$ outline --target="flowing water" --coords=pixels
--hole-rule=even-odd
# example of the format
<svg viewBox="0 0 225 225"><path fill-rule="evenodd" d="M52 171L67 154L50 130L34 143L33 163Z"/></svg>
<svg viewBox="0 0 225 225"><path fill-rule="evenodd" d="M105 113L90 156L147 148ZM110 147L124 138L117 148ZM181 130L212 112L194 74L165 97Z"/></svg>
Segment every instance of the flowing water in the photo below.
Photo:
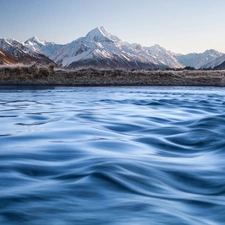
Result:
<svg viewBox="0 0 225 225"><path fill-rule="evenodd" d="M40 88L26 87L22 88L14 87L0 87L0 225L92 225L114 224L123 225L225 225L225 88L149 87L53 87Z"/></svg>

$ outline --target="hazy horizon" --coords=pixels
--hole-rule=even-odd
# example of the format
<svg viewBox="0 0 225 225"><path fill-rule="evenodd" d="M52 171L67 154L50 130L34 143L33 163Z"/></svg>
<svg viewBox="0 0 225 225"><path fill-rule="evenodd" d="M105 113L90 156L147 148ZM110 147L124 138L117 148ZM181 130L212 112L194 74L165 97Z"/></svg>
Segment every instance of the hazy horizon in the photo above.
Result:
<svg viewBox="0 0 225 225"><path fill-rule="evenodd" d="M225 32L223 28L223 19L224 15L225 1L221 0L199 0L197 1L191 0L183 2L176 0L169 1L163 0L154 1L150 0L114 0L113 2L109 0L98 0L94 1L90 0L51 0L47 1L41 0L22 0L18 1L10 0L4 1L0 0L1 5L0 10L0 18L2 22L0 36L6 38L12 38L23 41L35 36L42 40L51 41L60 44L70 43L80 37L84 37L89 31L97 27L103 26L112 34L117 36L123 41L131 43L138 43L144 46L151 46L157 44L173 52L180 53L203 52L206 50L213 49L225 53L225 47L224 42L225 36Z"/></svg>

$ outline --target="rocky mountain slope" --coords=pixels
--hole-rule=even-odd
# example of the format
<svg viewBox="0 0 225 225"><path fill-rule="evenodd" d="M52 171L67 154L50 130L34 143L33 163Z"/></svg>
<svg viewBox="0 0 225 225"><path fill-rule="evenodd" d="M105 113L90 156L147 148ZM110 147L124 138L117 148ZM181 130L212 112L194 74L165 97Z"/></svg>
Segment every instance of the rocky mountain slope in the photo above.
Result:
<svg viewBox="0 0 225 225"><path fill-rule="evenodd" d="M5 65L5 64L7 65L19 63L19 60L13 55L5 51L1 48L0 49L0 65Z"/></svg>
<svg viewBox="0 0 225 225"><path fill-rule="evenodd" d="M213 62L207 63L207 64L202 66L202 68L207 69L212 69L216 68L225 62L225 55L223 55L219 57L212 61Z"/></svg>
<svg viewBox="0 0 225 225"><path fill-rule="evenodd" d="M225 60L224 62L214 67L213 69L218 70L224 70L225 68Z"/></svg>
<svg viewBox="0 0 225 225"><path fill-rule="evenodd" d="M51 57L57 50L63 46L64 45L58 44L53 43L55 42L49 42L41 40L40 41L37 37L33 37L24 42L24 45L28 48L33 51L38 52L48 57Z"/></svg>
<svg viewBox="0 0 225 225"><path fill-rule="evenodd" d="M44 65L49 64L54 62L44 55L39 52L30 50L30 49L26 47L23 43L13 39L10 39L0 38L0 63L8 65L17 63L28 64L36 63Z"/></svg>

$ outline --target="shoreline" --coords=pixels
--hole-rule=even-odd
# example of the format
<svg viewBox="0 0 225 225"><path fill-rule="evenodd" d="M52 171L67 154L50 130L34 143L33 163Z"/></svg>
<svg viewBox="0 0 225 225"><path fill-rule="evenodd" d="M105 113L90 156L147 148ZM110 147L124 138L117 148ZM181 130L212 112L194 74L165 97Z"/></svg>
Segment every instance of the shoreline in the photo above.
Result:
<svg viewBox="0 0 225 225"><path fill-rule="evenodd" d="M12 68L8 67L0 67L0 86L7 86L11 85L20 86L212 86L225 87L225 70L158 70L153 71L149 70L130 71L118 70L99 70L93 69L71 70L51 70L48 68L44 67L37 68L33 66L28 67L16 67Z"/></svg>

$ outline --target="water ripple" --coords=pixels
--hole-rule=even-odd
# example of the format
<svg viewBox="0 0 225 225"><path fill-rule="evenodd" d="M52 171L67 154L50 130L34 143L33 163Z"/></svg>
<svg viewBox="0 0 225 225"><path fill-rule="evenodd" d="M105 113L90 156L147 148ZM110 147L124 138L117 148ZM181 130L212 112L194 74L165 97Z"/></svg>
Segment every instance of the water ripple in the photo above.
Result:
<svg viewBox="0 0 225 225"><path fill-rule="evenodd" d="M109 224L130 225L134 224L153 225L223 225L225 220L225 166L224 162L225 152L225 123L224 106L225 88L209 88L117 87L103 88L99 87L77 88L66 87L50 88L38 88L0 87L0 141L1 145L0 156L0 223L6 225L40 225Z"/></svg>

